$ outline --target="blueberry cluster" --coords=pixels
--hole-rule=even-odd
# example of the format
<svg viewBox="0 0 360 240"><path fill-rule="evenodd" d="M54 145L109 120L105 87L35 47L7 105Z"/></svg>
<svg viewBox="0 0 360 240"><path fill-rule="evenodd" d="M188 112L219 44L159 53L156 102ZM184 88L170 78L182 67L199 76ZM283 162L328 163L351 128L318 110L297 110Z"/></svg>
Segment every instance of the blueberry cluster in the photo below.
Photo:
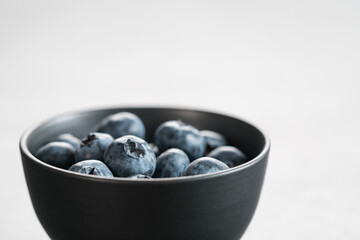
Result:
<svg viewBox="0 0 360 240"><path fill-rule="evenodd" d="M208 130L200 131L193 126L178 120L166 121L157 128L154 135L154 143L146 143L145 138L145 127L141 119L134 114L127 112L120 112L111 115L102 120L86 137L81 140L69 133L61 134L53 141L41 147L36 153L36 157L44 162L57 167L84 174L108 177L125 177L135 179L144 179L187 176L210 173L227 169L244 163L249 160L246 155L236 147L228 146L225 137L219 133Z"/></svg>

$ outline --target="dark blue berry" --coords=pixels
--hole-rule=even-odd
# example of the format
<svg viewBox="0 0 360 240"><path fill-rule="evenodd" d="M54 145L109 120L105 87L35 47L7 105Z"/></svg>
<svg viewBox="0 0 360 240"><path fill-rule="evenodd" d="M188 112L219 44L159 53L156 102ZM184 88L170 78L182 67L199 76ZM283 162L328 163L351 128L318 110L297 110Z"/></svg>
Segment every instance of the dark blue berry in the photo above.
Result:
<svg viewBox="0 0 360 240"><path fill-rule="evenodd" d="M167 150L160 155L157 159L156 169L153 177L160 177L158 178L167 177L179 177L187 166L191 163L188 157L185 152L179 149L173 148Z"/></svg>
<svg viewBox="0 0 360 240"><path fill-rule="evenodd" d="M182 176L186 176L204 174L211 173L227 169L229 168L227 165L220 161L210 157L202 157L190 163L187 168L183 171Z"/></svg>
<svg viewBox="0 0 360 240"><path fill-rule="evenodd" d="M210 152L207 156L210 157L217 159L228 165L230 167L232 167L240 165L248 161L248 159L246 155L241 151L237 148L232 146L223 146L217 148Z"/></svg>
<svg viewBox="0 0 360 240"><path fill-rule="evenodd" d="M140 174L136 174L136 175L129 176L128 178L135 179L153 179L149 176Z"/></svg>
<svg viewBox="0 0 360 240"><path fill-rule="evenodd" d="M142 121L139 117L132 113L126 112L121 112L111 115L110 115L101 121L95 129L96 132L103 132L112 135L114 139L127 135L131 135L136 136L143 139L145 138L145 127Z"/></svg>
<svg viewBox="0 0 360 240"><path fill-rule="evenodd" d="M146 175L151 177L155 171L156 163L156 156L147 142L135 136L128 135L117 139L110 144L107 148L105 152L104 159L105 164L107 164L115 176L122 177L126 177L138 174Z"/></svg>
<svg viewBox="0 0 360 240"><path fill-rule="evenodd" d="M113 175L109 168L102 162L98 160L85 160L72 165L69 169L69 171L71 171L89 175L93 175L107 177L113 177Z"/></svg>
<svg viewBox="0 0 360 240"><path fill-rule="evenodd" d="M78 162L84 160L94 159L102 161L104 160L104 153L106 148L114 139L109 135L110 134L93 132L94 133L89 133L86 138L82 139L80 146L76 151L75 156L75 161Z"/></svg>
<svg viewBox="0 0 360 240"><path fill-rule="evenodd" d="M69 133L66 133L58 135L55 141L64 142L66 142L70 144L75 148L73 149L76 149L80 147L80 143L81 143L80 139L79 139L73 135Z"/></svg>
<svg viewBox="0 0 360 240"><path fill-rule="evenodd" d="M209 152L214 149L218 147L223 146L227 144L225 137L219 133L218 133L214 131L206 130L199 131L201 132L199 133L205 138L207 146L207 152Z"/></svg>
<svg viewBox="0 0 360 240"><path fill-rule="evenodd" d="M63 142L50 142L42 147L36 152L35 156L42 161L56 167L67 169L72 165L74 164L74 156L75 150L69 143Z"/></svg>
<svg viewBox="0 0 360 240"><path fill-rule="evenodd" d="M154 136L154 140L155 144L159 147L160 152L164 152L166 150L170 148L177 148L183 150L188 156L190 160L193 160L203 156L205 154L206 146L206 142L204 137L200 134L199 130L192 126L184 123L180 121L176 121L168 121L160 125L157 129Z"/></svg>

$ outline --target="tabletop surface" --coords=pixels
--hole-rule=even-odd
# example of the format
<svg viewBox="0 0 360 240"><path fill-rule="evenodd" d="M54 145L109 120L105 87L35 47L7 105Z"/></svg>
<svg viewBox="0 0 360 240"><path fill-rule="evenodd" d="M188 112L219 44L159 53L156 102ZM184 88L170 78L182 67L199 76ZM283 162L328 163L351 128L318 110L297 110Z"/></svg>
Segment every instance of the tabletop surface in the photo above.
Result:
<svg viewBox="0 0 360 240"><path fill-rule="evenodd" d="M360 61L360 1L228 1L132 1L127 3L116 1L36 1L0 1L0 139L1 163L0 186L0 239L48 239L33 210L25 183L18 148L18 141L22 132L30 125L59 113L85 108L132 105L190 107L217 111L243 117L259 125L270 136L272 147L262 195L255 215L243 239L248 240L269 239L316 240L360 239L359 217L360 213L360 155L359 151L360 117L359 71Z"/></svg>

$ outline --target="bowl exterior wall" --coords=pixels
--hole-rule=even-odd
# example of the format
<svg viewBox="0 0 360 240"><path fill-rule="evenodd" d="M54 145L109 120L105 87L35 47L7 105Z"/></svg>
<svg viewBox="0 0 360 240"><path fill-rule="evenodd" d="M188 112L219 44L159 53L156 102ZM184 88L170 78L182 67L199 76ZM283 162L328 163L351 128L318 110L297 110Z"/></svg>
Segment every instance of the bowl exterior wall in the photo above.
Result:
<svg viewBox="0 0 360 240"><path fill-rule="evenodd" d="M75 176L51 170L33 161L26 156L22 155L23 164L26 180L34 209L42 225L51 239L114 239L141 240L146 239L171 240L238 240L242 235L250 222L256 208L262 187L267 161L267 155L256 164L240 171L212 178L197 179L193 181L173 182L167 183L154 181L150 183L126 182L112 182L84 177Z"/></svg>

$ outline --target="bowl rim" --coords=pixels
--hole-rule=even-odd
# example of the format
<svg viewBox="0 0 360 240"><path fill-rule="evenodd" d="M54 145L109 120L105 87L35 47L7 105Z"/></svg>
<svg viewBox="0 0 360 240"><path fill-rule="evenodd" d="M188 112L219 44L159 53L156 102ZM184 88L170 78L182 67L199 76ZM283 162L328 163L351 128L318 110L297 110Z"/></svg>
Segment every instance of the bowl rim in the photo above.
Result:
<svg viewBox="0 0 360 240"><path fill-rule="evenodd" d="M63 174L72 177L90 180L118 183L121 182L127 182L151 184L156 183L176 183L194 181L220 177L242 171L254 165L266 157L263 157L270 152L270 140L268 136L261 128L249 121L235 115L232 115L218 111L207 110L196 108L177 107L151 106L110 106L112 107L92 108L80 110L69 111L55 115L32 125L24 131L20 138L19 145L21 153L37 165L59 174ZM188 111L197 112L205 114L219 115L239 120L250 125L259 131L263 135L265 142L264 147L258 155L246 163L227 169L216 172L204 174L188 176L162 178L142 179L132 179L124 177L117 177L111 178L93 175L87 175L62 169L43 162L35 157L30 151L26 143L29 136L38 128L45 124L50 122L59 117L71 116L81 114L88 112L104 111L109 110L119 110L122 109L145 109L181 111Z"/></svg>

